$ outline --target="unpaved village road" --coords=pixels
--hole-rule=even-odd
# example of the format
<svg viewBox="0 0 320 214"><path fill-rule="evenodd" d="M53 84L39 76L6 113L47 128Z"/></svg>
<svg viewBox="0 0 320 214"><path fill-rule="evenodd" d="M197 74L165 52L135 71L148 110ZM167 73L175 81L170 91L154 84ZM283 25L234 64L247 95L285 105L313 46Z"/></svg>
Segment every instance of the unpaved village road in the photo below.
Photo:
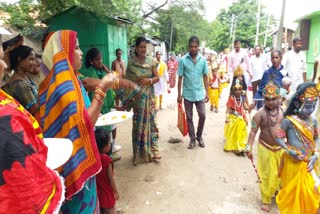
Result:
<svg viewBox="0 0 320 214"><path fill-rule="evenodd" d="M197 145L193 150L187 149L189 139L181 135L176 127L177 120L176 95L176 88L170 94L166 93L164 97L164 109L158 112L158 124L160 131L159 145L162 158L160 163L152 163L133 166L132 161L131 131L132 125L131 120L118 124L118 135L117 140L122 146L120 153L122 159L115 163L115 172L120 198L116 205L117 213L134 214L248 214L265 213L260 210L260 195L256 175L249 160L245 157L239 157L231 153L223 152L224 139L223 135L226 105L228 89L224 89L220 102L219 113L210 112L207 104L206 124L203 136L206 144L206 148L201 148ZM168 144L170 137L182 139L182 143ZM270 214L280 213L274 203ZM198 120L196 111L194 111L194 122ZM256 142L254 149L256 151Z"/></svg>

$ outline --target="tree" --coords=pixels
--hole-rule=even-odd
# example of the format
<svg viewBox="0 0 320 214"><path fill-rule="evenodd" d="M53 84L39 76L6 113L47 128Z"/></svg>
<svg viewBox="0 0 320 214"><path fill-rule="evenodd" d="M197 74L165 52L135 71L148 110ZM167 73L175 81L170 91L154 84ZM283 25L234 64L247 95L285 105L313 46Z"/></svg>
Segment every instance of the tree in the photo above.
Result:
<svg viewBox="0 0 320 214"><path fill-rule="evenodd" d="M37 14L38 6L34 4L32 0L21 0L16 4L0 3L0 9L7 12L10 16L11 17L8 21L8 23L14 26L24 34L30 34L36 23Z"/></svg>
<svg viewBox="0 0 320 214"><path fill-rule="evenodd" d="M39 27L35 26L36 23L40 23L45 20L75 5L86 9L93 12L101 17L106 16L118 16L130 19L134 21L138 20L137 18L141 16L139 12L141 8L141 4L142 0L92 0L91 1L85 0L36 0L38 1L30 0L21 0L14 4L2 3L0 5L0 9L4 11L8 12L11 18L8 21L9 24L14 26L18 28L23 35L30 36L38 31ZM41 33L37 33L38 38L42 36ZM44 31L42 28L42 35Z"/></svg>
<svg viewBox="0 0 320 214"><path fill-rule="evenodd" d="M231 23L231 18L233 13L236 17L236 26L235 37L241 40L244 46L253 47L254 45L254 36L256 32L256 18L257 4L256 0L239 0L234 2L228 9L222 9L215 20L209 25L213 30L210 34L208 43L210 47L216 50L221 51L230 46L232 38L230 33ZM263 32L266 31L267 19L267 14L263 12L263 5L260 20L260 28L259 32ZM259 44L263 44L263 39L261 35L259 38ZM271 16L271 22L272 26L275 22L274 18Z"/></svg>
<svg viewBox="0 0 320 214"><path fill-rule="evenodd" d="M158 10L153 13L152 20L148 23L149 27L145 29L146 33L153 36L157 36L163 40L168 44L168 51L171 41L171 50L178 52L183 52L187 51L188 41L191 36L195 35L199 37L200 41L204 41L209 33L208 23L203 17L203 4L202 0L197 1L176 1L168 3L167 8ZM144 21L147 22L148 20Z"/></svg>

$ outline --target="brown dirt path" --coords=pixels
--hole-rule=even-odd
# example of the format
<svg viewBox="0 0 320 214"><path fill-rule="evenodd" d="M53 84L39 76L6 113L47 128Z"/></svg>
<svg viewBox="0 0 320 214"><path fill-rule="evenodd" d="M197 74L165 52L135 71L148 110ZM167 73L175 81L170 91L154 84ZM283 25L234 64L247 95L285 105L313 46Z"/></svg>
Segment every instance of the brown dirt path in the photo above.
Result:
<svg viewBox="0 0 320 214"><path fill-rule="evenodd" d="M207 103L207 118L203 136L206 144L206 148L201 148L197 145L194 150L187 149L189 139L181 135L176 127L177 120L176 97L176 88L169 94L165 94L164 101L164 109L158 112L158 123L160 131L160 150L162 158L160 163L152 163L133 166L132 161L131 132L132 124L131 120L118 124L118 141L122 146L120 153L122 157L120 161L115 163L116 180L120 194L120 199L116 205L118 213L139 214L218 214L248 214L265 213L260 210L260 194L256 176L249 160L245 157L239 157L231 153L227 153L223 151L224 140L223 133L225 114L225 104L227 99L228 89L224 90L220 103L219 113L210 112ZM182 139L183 143L172 144L168 143L170 137ZM275 205L273 204L271 214L279 213ZM197 121L197 114L195 110L194 120Z"/></svg>

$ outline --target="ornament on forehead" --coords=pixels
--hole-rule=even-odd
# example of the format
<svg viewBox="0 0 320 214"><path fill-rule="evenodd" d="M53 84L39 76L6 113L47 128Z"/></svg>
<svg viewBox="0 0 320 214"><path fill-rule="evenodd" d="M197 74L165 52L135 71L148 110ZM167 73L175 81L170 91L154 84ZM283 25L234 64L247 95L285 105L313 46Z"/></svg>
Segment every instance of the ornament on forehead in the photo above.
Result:
<svg viewBox="0 0 320 214"><path fill-rule="evenodd" d="M266 86L264 88L262 92L263 96L268 98L272 98L279 97L280 95L280 88L276 86L273 82L269 81L271 82L268 82Z"/></svg>
<svg viewBox="0 0 320 214"><path fill-rule="evenodd" d="M235 70L234 72L234 76L238 76L243 75L244 71L243 73L243 70L240 65L238 65Z"/></svg>
<svg viewBox="0 0 320 214"><path fill-rule="evenodd" d="M242 89L243 87L239 80L237 79L233 85L232 88L235 89Z"/></svg>
<svg viewBox="0 0 320 214"><path fill-rule="evenodd" d="M314 86L309 86L311 87L306 88L303 94L299 96L300 101L304 103L306 101L312 101L317 100L317 99L320 95L320 82L318 83Z"/></svg>

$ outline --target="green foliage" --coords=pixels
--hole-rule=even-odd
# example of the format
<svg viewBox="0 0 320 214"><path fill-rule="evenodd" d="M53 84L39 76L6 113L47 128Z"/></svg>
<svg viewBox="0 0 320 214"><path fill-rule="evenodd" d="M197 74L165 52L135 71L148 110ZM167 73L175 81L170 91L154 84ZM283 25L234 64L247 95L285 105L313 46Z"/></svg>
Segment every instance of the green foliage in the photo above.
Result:
<svg viewBox="0 0 320 214"><path fill-rule="evenodd" d="M235 38L242 40L243 46L254 47L255 38L253 37L256 33L256 24L257 0L237 0L227 9L229 10L222 9L215 20L210 24L210 28L214 30L210 34L208 40L209 47L217 51L221 51L229 47L232 41L232 36L230 33L232 14L234 14L237 18ZM263 32L267 30L267 14L263 12L263 5L261 8L260 21L260 25L259 32ZM259 44L263 44L264 36L259 36ZM270 17L271 19L270 25L274 25L275 21L273 17Z"/></svg>
<svg viewBox="0 0 320 214"><path fill-rule="evenodd" d="M203 4L201 0L199 1L176 1L170 4L167 9L162 9L156 12L154 18L155 22L149 23L150 27L146 29L147 34L153 36L157 36L163 40L168 44L168 51L170 48L170 44L171 32L172 30L171 51L180 52L184 52L188 50L188 41L191 36L195 35L199 37L200 41L205 41L209 33L208 23L203 17Z"/></svg>
<svg viewBox="0 0 320 214"><path fill-rule="evenodd" d="M34 26L36 22L38 6L34 4L32 0L21 0L16 4L0 3L0 9L3 11L7 12L10 16L11 18L6 22L9 24L16 27L21 33L25 35L28 35L33 34L32 33L35 28Z"/></svg>

